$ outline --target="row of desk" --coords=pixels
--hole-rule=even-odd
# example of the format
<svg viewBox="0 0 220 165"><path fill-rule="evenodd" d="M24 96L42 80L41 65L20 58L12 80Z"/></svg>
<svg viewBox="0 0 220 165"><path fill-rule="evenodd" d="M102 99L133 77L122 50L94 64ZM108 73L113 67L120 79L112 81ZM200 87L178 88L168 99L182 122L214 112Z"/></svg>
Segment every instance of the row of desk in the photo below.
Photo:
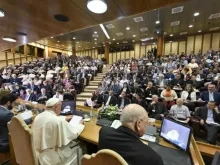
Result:
<svg viewBox="0 0 220 165"><path fill-rule="evenodd" d="M205 165L205 164L201 155L201 153L208 156L213 157L215 153L215 152L220 150L220 147L215 146L204 143L198 142L197 143L192 135L190 146L190 154L194 165ZM79 138L85 141L93 144L96 145L98 144L99 132L101 126L96 125L97 118L94 118L89 121L90 122L85 122L85 127ZM45 105L39 104L34 104L18 99L17 101L18 103L27 104L30 106L32 106L37 109L46 109ZM159 141L159 143L160 145L176 149L174 146L160 138ZM85 112L90 112L90 108L89 107L81 106L77 106L77 110L81 110ZM158 128L162 127L161 126L161 121L157 120L156 122L150 124ZM143 144L144 142L147 146L148 142L147 141L143 141ZM97 113L97 109L94 109L94 112ZM11 147L11 150L13 150L13 147ZM11 156L12 158L15 156ZM14 161L11 162L15 162L15 159ZM15 153L10 153L13 154Z"/></svg>

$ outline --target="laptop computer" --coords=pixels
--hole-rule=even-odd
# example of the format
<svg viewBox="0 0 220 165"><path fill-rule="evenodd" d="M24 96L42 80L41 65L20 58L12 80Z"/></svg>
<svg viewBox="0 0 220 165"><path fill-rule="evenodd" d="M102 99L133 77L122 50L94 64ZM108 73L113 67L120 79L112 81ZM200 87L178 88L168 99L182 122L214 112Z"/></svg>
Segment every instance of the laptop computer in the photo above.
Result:
<svg viewBox="0 0 220 165"><path fill-rule="evenodd" d="M64 101L62 102L61 111L60 115L73 115L74 111L75 113L76 107L76 101Z"/></svg>
<svg viewBox="0 0 220 165"><path fill-rule="evenodd" d="M188 151L192 133L192 128L188 126L184 125L180 123L167 118L164 118L162 122L160 133L160 137L161 137L166 141L172 144L181 150L186 151Z"/></svg>

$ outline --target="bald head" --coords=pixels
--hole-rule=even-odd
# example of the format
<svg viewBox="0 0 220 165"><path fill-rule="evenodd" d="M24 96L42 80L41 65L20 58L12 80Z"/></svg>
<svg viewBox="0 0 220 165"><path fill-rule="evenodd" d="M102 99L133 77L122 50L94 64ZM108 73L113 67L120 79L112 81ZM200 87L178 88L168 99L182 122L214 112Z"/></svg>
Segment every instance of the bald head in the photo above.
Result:
<svg viewBox="0 0 220 165"><path fill-rule="evenodd" d="M145 132L148 121L148 115L145 109L141 106L137 104L128 104L130 105L126 106L122 112L120 119L120 120L122 123L122 125L131 129L136 132L139 136L143 136L143 135Z"/></svg>

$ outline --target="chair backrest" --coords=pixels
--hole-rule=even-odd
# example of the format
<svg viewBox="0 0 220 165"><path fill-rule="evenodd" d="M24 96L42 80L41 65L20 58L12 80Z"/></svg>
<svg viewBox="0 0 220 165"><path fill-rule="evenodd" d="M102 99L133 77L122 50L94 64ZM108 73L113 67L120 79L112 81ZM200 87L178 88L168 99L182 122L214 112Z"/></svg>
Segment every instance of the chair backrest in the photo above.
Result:
<svg viewBox="0 0 220 165"><path fill-rule="evenodd" d="M15 116L12 118L10 123L8 123L9 133L10 134L13 147L15 155L16 161L18 164L23 165L38 165L38 161L36 156L36 152L35 152L33 143L32 132L31 130L21 118L17 116Z"/></svg>
<svg viewBox="0 0 220 165"><path fill-rule="evenodd" d="M102 164L109 165L128 165L124 159L117 153L111 150L105 149L101 150L98 153L90 155L84 155L82 159L82 165L104 165Z"/></svg>
<svg viewBox="0 0 220 165"><path fill-rule="evenodd" d="M216 152L211 165L220 165L220 152L216 151Z"/></svg>

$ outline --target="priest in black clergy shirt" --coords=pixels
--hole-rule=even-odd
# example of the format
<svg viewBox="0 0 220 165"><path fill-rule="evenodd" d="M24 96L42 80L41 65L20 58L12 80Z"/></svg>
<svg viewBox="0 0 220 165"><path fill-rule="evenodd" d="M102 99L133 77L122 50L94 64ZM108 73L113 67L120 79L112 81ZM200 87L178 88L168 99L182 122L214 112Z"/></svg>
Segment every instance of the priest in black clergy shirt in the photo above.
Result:
<svg viewBox="0 0 220 165"><path fill-rule="evenodd" d="M110 90L109 93L109 95L108 96L104 96L104 105L107 106L111 105L114 106L117 104L117 98L114 96L113 91L114 90Z"/></svg>
<svg viewBox="0 0 220 165"><path fill-rule="evenodd" d="M129 104L130 104L130 100L126 97L126 93L124 91L121 93L121 97L118 98L118 106L121 110L122 109Z"/></svg>
<svg viewBox="0 0 220 165"><path fill-rule="evenodd" d="M122 124L123 125L116 129L111 127L103 127L100 129L99 136L99 141L98 146L99 150L104 149L109 149L114 151L121 155L129 165L163 165L163 161L161 157L151 148L147 145L142 142L139 137L143 136L146 130L146 128L148 124L148 117L147 113L144 108L136 104L128 104L130 105L126 106L122 112L120 119L120 120Z"/></svg>
<svg viewBox="0 0 220 165"><path fill-rule="evenodd" d="M145 98L152 98L152 95L158 95L158 89L155 87L153 87L153 82L148 82L147 87L145 90Z"/></svg>

